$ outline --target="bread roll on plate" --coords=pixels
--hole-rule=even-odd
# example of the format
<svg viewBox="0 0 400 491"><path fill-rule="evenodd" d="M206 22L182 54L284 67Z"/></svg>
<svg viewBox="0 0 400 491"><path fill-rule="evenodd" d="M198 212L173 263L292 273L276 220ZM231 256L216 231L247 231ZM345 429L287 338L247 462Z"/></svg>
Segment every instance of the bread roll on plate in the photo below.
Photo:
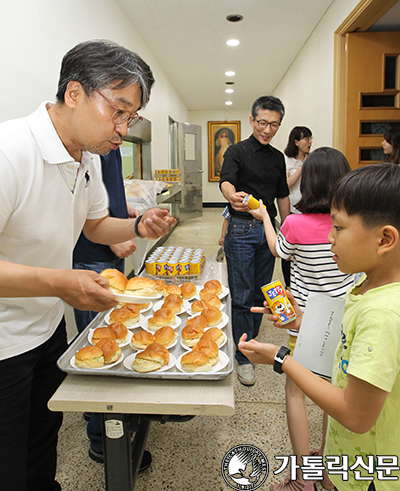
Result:
<svg viewBox="0 0 400 491"><path fill-rule="evenodd" d="M194 323L190 324L186 324L186 326L181 330L182 342L185 344L189 347L193 347L200 339L204 333L204 329L200 325L192 324Z"/></svg>
<svg viewBox="0 0 400 491"><path fill-rule="evenodd" d="M107 326L108 327L101 327L97 328L93 331L92 338L92 342L95 346L101 339L110 339L116 341L116 336L113 330L111 329Z"/></svg>
<svg viewBox="0 0 400 491"><path fill-rule="evenodd" d="M173 344L177 336L177 334L173 328L169 326L164 326L156 331L154 335L155 341L157 343L161 344L167 348Z"/></svg>
<svg viewBox="0 0 400 491"><path fill-rule="evenodd" d="M204 301L207 307L208 306L213 306L219 308L221 307L221 301L218 296L213 293L212 293L207 290L203 290L201 291L206 292L201 297L202 301Z"/></svg>
<svg viewBox="0 0 400 491"><path fill-rule="evenodd" d="M195 314L202 312L207 306L207 304L202 300L195 300L191 305L191 311L194 315Z"/></svg>
<svg viewBox="0 0 400 491"><path fill-rule="evenodd" d="M211 340L215 341L218 346L219 346L224 342L225 338L224 333L220 329L216 327L213 327L204 332L204 333L201 339L204 340L204 339Z"/></svg>
<svg viewBox="0 0 400 491"><path fill-rule="evenodd" d="M115 309L109 314L110 323L116 322L123 323L127 328L139 321L140 313L139 308L131 306L128 308L125 306L120 308Z"/></svg>
<svg viewBox="0 0 400 491"><path fill-rule="evenodd" d="M183 298L183 299L187 299L187 300L192 298L196 295L197 291L196 286L191 282L186 282L181 285L181 294Z"/></svg>
<svg viewBox="0 0 400 491"><path fill-rule="evenodd" d="M217 325L221 321L222 317L222 313L220 309L216 307L212 306L208 306L201 312L201 316L205 318L207 322L207 326L209 327L213 327Z"/></svg>
<svg viewBox="0 0 400 491"><path fill-rule="evenodd" d="M109 288L115 293L119 294L123 294L128 281L127 277L123 273L116 269L109 268L104 270L100 274L101 276L106 277L109 281Z"/></svg>
<svg viewBox="0 0 400 491"><path fill-rule="evenodd" d="M146 373L158 370L164 366L164 357L156 351L152 350L149 351L145 350L140 352L136 355L135 359L132 364L132 369L140 373Z"/></svg>
<svg viewBox="0 0 400 491"><path fill-rule="evenodd" d="M165 281L158 279L157 280L153 280L155 281L155 285L156 291L160 294L164 294L164 291L166 287L166 285Z"/></svg>
<svg viewBox="0 0 400 491"><path fill-rule="evenodd" d="M211 371L212 367L211 362L209 358L205 353L201 352L196 352L192 351L183 355L180 360L181 366L184 371L189 372L207 372Z"/></svg>
<svg viewBox="0 0 400 491"><path fill-rule="evenodd" d="M109 328L113 331L116 337L116 340L117 344L122 344L128 341L129 333L127 328L123 323L117 322L116 322L109 324Z"/></svg>
<svg viewBox="0 0 400 491"><path fill-rule="evenodd" d="M168 351L165 346L160 343L154 342L145 349L148 351L155 351L159 353L164 359L164 365L168 364L170 356Z"/></svg>
<svg viewBox="0 0 400 491"><path fill-rule="evenodd" d="M100 348L103 353L104 360L105 364L111 364L116 362L120 358L122 353L120 348L116 342L110 339L101 339L96 345L96 347Z"/></svg>
<svg viewBox="0 0 400 491"><path fill-rule="evenodd" d="M205 283L203 288L217 295L221 293L222 291L222 287L221 283L217 280L213 279L215 280L210 280Z"/></svg>
<svg viewBox="0 0 400 491"><path fill-rule="evenodd" d="M207 328L207 320L203 317L201 315L197 315L197 316L189 318L186 322L186 326L191 325L195 325L200 327L203 329Z"/></svg>
<svg viewBox="0 0 400 491"><path fill-rule="evenodd" d="M133 334L130 344L132 348L143 350L148 346L153 343L155 342L155 336L151 333L147 331L140 331L138 332Z"/></svg>
<svg viewBox="0 0 400 491"><path fill-rule="evenodd" d="M175 313L177 313L181 311L184 304L183 298L179 295L175 294L170 294L166 296L162 305L162 308L167 308L171 309Z"/></svg>
<svg viewBox="0 0 400 491"><path fill-rule="evenodd" d="M181 288L177 285L175 284L171 284L166 286L163 293L165 297L169 295L170 294L177 294L177 295L181 296Z"/></svg>
<svg viewBox="0 0 400 491"><path fill-rule="evenodd" d="M167 308L161 308L154 313L152 317L148 319L148 327L151 331L155 331L162 327L167 326L172 326L175 322L176 318L175 314L171 309Z"/></svg>
<svg viewBox="0 0 400 491"><path fill-rule="evenodd" d="M78 351L75 355L75 365L80 368L100 368L104 366L104 358L102 350L96 346L86 346Z"/></svg>
<svg viewBox="0 0 400 491"><path fill-rule="evenodd" d="M118 308L123 307L127 308L125 309L136 311L136 309L140 309L138 310L141 311L148 308L150 306L150 302L146 302L148 303L121 303L118 307Z"/></svg>
<svg viewBox="0 0 400 491"><path fill-rule="evenodd" d="M156 287L155 281L145 277L138 276L133 278L129 279L125 289L125 294L139 297L142 296L152 297L156 297L158 293Z"/></svg>
<svg viewBox="0 0 400 491"><path fill-rule="evenodd" d="M213 366L218 362L219 356L219 351L218 346L215 341L211 340L204 339L200 339L198 343L194 346L192 351L194 352L198 352L200 351L206 354L209 358L212 365Z"/></svg>

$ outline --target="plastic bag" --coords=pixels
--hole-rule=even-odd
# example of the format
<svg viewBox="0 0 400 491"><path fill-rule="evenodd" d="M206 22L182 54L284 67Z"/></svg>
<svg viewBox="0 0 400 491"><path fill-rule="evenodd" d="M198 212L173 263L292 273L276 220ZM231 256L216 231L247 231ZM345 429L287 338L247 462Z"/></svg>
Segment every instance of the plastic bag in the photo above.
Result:
<svg viewBox="0 0 400 491"><path fill-rule="evenodd" d="M127 203L133 208L138 210L142 214L146 211L151 208L157 207L157 196L165 187L169 187L168 183L152 180L147 181L136 179L124 180ZM132 256L133 268L136 274L140 271L144 263L148 251L153 241L145 238L139 238L134 240L137 248L135 252Z"/></svg>

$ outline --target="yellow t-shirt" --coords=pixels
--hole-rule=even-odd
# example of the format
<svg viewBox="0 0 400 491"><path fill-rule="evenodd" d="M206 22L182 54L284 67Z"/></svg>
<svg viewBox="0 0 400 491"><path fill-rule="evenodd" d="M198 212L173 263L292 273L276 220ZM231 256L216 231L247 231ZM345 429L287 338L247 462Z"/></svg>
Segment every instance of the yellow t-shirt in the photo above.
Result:
<svg viewBox="0 0 400 491"><path fill-rule="evenodd" d="M353 433L329 416L325 456L349 456L349 468L356 462L356 456L360 455L367 466L367 455L380 456L400 456L400 287L400 283L392 283L369 291L362 295L355 295L366 278L365 276L346 294L345 307L342 322L342 331L341 340L335 354L332 383L343 389L347 387L349 375L359 378L389 393L377 421L371 430L363 434ZM356 480L354 471L349 470L347 482L341 475L334 475L328 470L330 478L340 491L351 490L367 491L370 481ZM392 491L400 489L400 481L380 480L375 472L374 483L377 491ZM363 476L373 476L359 465L356 469ZM400 476L399 471L390 471L391 476Z"/></svg>

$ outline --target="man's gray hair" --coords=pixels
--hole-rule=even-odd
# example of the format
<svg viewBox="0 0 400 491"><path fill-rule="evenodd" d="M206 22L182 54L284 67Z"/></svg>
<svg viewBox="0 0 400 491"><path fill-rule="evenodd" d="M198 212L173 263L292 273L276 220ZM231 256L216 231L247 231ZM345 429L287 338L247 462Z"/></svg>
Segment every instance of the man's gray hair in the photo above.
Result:
<svg viewBox="0 0 400 491"><path fill-rule="evenodd" d="M139 55L109 40L93 40L80 43L64 55L62 62L59 81L56 97L59 102L64 102L65 92L69 81L76 81L80 83L89 97L95 90L100 90L110 86L114 89L120 89L137 83L142 93L141 104L142 109L149 101L151 89L154 83L152 71Z"/></svg>

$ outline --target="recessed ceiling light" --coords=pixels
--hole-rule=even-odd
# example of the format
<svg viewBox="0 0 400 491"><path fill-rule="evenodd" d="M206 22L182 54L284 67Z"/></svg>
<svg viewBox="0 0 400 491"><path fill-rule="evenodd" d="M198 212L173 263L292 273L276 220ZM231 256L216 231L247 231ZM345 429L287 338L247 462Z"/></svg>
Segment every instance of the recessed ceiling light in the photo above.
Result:
<svg viewBox="0 0 400 491"><path fill-rule="evenodd" d="M243 16L239 14L232 14L230 15L229 15L225 18L230 22L238 22L242 20L243 20Z"/></svg>
<svg viewBox="0 0 400 491"><path fill-rule="evenodd" d="M235 72L233 71L229 71L225 72L225 75L228 76L234 76L235 74Z"/></svg>
<svg viewBox="0 0 400 491"><path fill-rule="evenodd" d="M229 88L224 90L226 91L224 92L228 93L232 93L235 91L233 89Z"/></svg>
<svg viewBox="0 0 400 491"><path fill-rule="evenodd" d="M238 46L240 43L240 41L236 39L231 39L226 42L226 44L229 46Z"/></svg>
<svg viewBox="0 0 400 491"><path fill-rule="evenodd" d="M232 102L230 101L226 101L225 104L228 105L232 105Z"/></svg>

